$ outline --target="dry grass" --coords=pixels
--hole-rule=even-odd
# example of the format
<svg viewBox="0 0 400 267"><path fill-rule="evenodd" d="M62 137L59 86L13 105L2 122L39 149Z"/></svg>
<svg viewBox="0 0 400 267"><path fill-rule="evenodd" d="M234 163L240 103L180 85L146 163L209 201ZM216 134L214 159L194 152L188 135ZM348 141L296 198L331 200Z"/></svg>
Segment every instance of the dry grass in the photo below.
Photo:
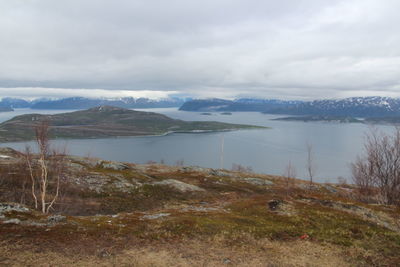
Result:
<svg viewBox="0 0 400 267"><path fill-rule="evenodd" d="M243 247L226 246L223 240L218 239L203 241L184 241L178 244L167 244L126 249L116 254L100 248L92 255L72 255L62 252L37 252L33 249L25 249L21 246L1 244L0 249L0 265L9 266L156 266L221 266L225 265L238 266L354 266L355 262L349 262L349 250L336 246L305 241L286 242L263 240L256 241ZM361 255L361 251L352 251L353 254Z"/></svg>

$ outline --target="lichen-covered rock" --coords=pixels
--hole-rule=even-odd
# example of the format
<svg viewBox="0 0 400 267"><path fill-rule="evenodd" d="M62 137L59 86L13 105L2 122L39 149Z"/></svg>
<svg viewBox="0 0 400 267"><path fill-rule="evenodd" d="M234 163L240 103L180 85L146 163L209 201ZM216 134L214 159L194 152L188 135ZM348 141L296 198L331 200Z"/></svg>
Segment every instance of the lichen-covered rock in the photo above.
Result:
<svg viewBox="0 0 400 267"><path fill-rule="evenodd" d="M320 186L316 184L312 184L308 183L307 184L303 183L301 184L299 184L298 187L304 190L308 190L317 191L321 189L321 187Z"/></svg>
<svg viewBox="0 0 400 267"><path fill-rule="evenodd" d="M82 165L78 163L72 162L67 162L66 164L69 170L71 171L80 172L86 169L85 166Z"/></svg>
<svg viewBox="0 0 400 267"><path fill-rule="evenodd" d="M222 177L236 177L236 175L223 171L219 170L212 169L209 173L210 175Z"/></svg>
<svg viewBox="0 0 400 267"><path fill-rule="evenodd" d="M103 168L107 169L118 170L125 170L130 168L129 166L123 163L117 162L109 162L101 161L99 165Z"/></svg>
<svg viewBox="0 0 400 267"><path fill-rule="evenodd" d="M114 188L112 189L122 192L127 193L142 186L142 183L141 183L135 179L132 178L128 180L121 175L117 175L112 175L113 181L110 185Z"/></svg>
<svg viewBox="0 0 400 267"><path fill-rule="evenodd" d="M152 220L164 217L170 216L170 213L158 213L156 214L146 215L142 216L142 219L147 219Z"/></svg>
<svg viewBox="0 0 400 267"><path fill-rule="evenodd" d="M296 211L291 203L286 201L280 200L275 200L277 199L273 200L272 200L267 203L269 210L281 215L285 215L290 216L296 214Z"/></svg>
<svg viewBox="0 0 400 267"><path fill-rule="evenodd" d="M259 186L269 185L273 185L273 182L272 182L268 180L257 178L250 177L248 178L244 178L243 180L248 183L255 185L261 185Z"/></svg>
<svg viewBox="0 0 400 267"><path fill-rule="evenodd" d="M11 219L4 221L3 220L3 224L20 224L21 222L22 221L16 218L12 219Z"/></svg>
<svg viewBox="0 0 400 267"><path fill-rule="evenodd" d="M48 222L53 223L58 223L65 222L67 220L66 216L60 215L52 215L48 217L47 220Z"/></svg>
<svg viewBox="0 0 400 267"><path fill-rule="evenodd" d="M183 167L180 169L184 172L206 172L207 170L208 169L196 166L190 166L188 167Z"/></svg>
<svg viewBox="0 0 400 267"><path fill-rule="evenodd" d="M73 180L76 184L80 186L96 192L99 193L103 192L103 187L109 182L109 178L106 176L100 173L93 172L86 175L82 177L72 177L71 180Z"/></svg>
<svg viewBox="0 0 400 267"><path fill-rule="evenodd" d="M99 159L87 157L71 156L66 157L72 162L78 163L78 164L93 168L94 167L99 163Z"/></svg>
<svg viewBox="0 0 400 267"><path fill-rule="evenodd" d="M14 203L0 203L0 215L2 215L5 213L13 211L20 212L29 212L29 208L26 207L20 204Z"/></svg>
<svg viewBox="0 0 400 267"><path fill-rule="evenodd" d="M328 185L322 185L323 187L324 188L330 192L333 193L337 193L338 191L335 187Z"/></svg>
<svg viewBox="0 0 400 267"><path fill-rule="evenodd" d="M169 179L154 183L152 184L158 185L162 185L169 186L181 192L190 192L201 191L205 191L205 190L197 186L189 184L173 179Z"/></svg>
<svg viewBox="0 0 400 267"><path fill-rule="evenodd" d="M8 159L18 157L21 153L11 148L7 147L0 147L0 154L2 159Z"/></svg>

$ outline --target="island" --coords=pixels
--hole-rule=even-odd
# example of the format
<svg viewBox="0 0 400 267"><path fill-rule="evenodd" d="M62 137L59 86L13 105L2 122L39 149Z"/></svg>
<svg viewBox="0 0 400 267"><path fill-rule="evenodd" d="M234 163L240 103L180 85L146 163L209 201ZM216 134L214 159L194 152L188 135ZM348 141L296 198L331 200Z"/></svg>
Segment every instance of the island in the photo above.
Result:
<svg viewBox="0 0 400 267"><path fill-rule="evenodd" d="M48 121L49 125L49 135L51 139L58 138L64 139L77 138L102 138L111 137L134 136L162 135L170 133L193 133L217 131L223 131L243 129L261 129L267 127L249 125L225 123L212 121L186 121L174 119L158 113L138 111L110 106L99 106L90 109L66 113L55 114L53 115L28 114L17 116L0 124L0 142L6 142L32 140L35 136L34 127L43 121Z"/></svg>
<svg viewBox="0 0 400 267"><path fill-rule="evenodd" d="M341 116L330 116L315 115L311 116L298 116L284 117L273 119L271 120L286 121L292 121L311 122L327 122L348 123L363 123L363 120L358 119L353 117Z"/></svg>

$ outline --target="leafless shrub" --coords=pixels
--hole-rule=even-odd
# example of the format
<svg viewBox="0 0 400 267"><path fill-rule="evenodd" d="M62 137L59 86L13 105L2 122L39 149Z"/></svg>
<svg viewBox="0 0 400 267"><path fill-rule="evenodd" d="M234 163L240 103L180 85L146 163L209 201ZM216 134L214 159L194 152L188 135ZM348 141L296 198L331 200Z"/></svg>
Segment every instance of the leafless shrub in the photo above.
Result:
<svg viewBox="0 0 400 267"><path fill-rule="evenodd" d="M233 171L241 172L245 172L249 173L253 172L253 170L251 166L244 166L240 164L233 163L231 169Z"/></svg>
<svg viewBox="0 0 400 267"><path fill-rule="evenodd" d="M374 195L375 191L378 191L380 202L387 204L394 204L399 205L400 189L400 128L396 128L394 134L392 135L385 134L373 128L367 135L366 141L364 145L365 154L361 158L360 155L352 165L353 181L358 187L360 195L369 198Z"/></svg>
<svg viewBox="0 0 400 267"><path fill-rule="evenodd" d="M338 180L338 184L342 186L347 185L347 181L346 178L345 178L341 176L340 176L336 179Z"/></svg>
<svg viewBox="0 0 400 267"><path fill-rule="evenodd" d="M180 167L184 166L184 161L182 158L181 160L177 160L175 164L175 165Z"/></svg>
<svg viewBox="0 0 400 267"><path fill-rule="evenodd" d="M157 164L157 162L152 160L149 160L145 163L151 165Z"/></svg>

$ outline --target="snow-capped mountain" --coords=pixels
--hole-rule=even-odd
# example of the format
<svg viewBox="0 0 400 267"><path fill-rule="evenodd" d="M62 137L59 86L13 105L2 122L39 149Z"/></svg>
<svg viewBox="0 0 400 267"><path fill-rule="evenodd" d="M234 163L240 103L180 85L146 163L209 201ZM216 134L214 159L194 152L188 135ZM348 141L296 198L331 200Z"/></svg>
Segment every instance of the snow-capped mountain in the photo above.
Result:
<svg viewBox="0 0 400 267"><path fill-rule="evenodd" d="M290 107L286 110L286 114L301 115L329 115L342 116L365 117L400 116L400 99L396 98L382 97L353 97L351 98L332 100L316 100L297 104ZM277 110L273 113L280 113L281 111Z"/></svg>
<svg viewBox="0 0 400 267"><path fill-rule="evenodd" d="M184 100L179 98L175 98L161 99L157 100L145 98L137 98L129 97L114 99L93 98L75 97L65 98L56 100L52 100L40 101L32 104L31 107L33 109L85 109L103 105L113 106L125 108L157 108L174 107L178 107L183 104Z"/></svg>
<svg viewBox="0 0 400 267"><path fill-rule="evenodd" d="M400 116L400 98L378 97L351 97L353 98L306 101L267 99L253 99L249 98L245 99L230 100L216 99L194 100L186 102L182 105L181 110L194 111L258 111L266 113L279 114L302 115L328 115L341 116L364 117L377 117Z"/></svg>

